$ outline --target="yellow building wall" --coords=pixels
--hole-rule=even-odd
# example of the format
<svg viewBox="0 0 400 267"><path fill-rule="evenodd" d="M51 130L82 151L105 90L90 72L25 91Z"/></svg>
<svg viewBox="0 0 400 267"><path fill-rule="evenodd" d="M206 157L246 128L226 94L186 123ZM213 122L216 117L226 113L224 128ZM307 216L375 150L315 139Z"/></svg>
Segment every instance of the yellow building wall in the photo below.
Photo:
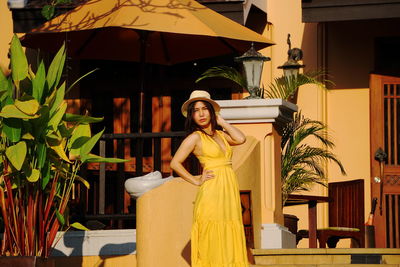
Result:
<svg viewBox="0 0 400 267"><path fill-rule="evenodd" d="M324 25L315 23L302 23L301 1L293 0L267 0L268 23L272 24L268 26L263 34L274 41L276 45L260 51L273 59L265 65L262 82L266 88L274 77L282 76L282 70L276 68L287 60L287 34L290 33L292 48L297 47L301 48L304 54L303 61L305 72L323 68L333 75L328 77L338 85L330 90L323 90L315 86L308 85L300 87L297 105L305 117L321 121L328 125L329 132L336 146L333 151L342 162L348 174L347 176L343 176L334 164L329 163L325 166L330 182L354 179L365 179L365 217L370 209L370 176L369 95L368 83L361 82L362 79L368 80L368 74L373 63L358 55L371 54L371 43L366 41L362 36L365 31L360 30L361 24L352 24L346 34L357 34L361 36L349 37L353 42L346 42L332 38L328 34ZM308 229L307 206L301 206L284 208L284 213L293 214L299 217L299 229ZM327 204L318 204L318 227L328 227L328 209ZM304 194L327 195L327 189L321 186L316 186L309 192L304 192ZM346 24L337 23L330 26L329 30L330 34L341 31ZM308 239L300 241L299 247L308 247ZM348 241L340 241L339 246L349 246ZM348 59L350 65L340 63L343 58ZM355 62L354 55L362 61ZM343 87L347 83L352 87Z"/></svg>
<svg viewBox="0 0 400 267"><path fill-rule="evenodd" d="M8 55L9 47L13 32L13 26L11 12L8 8L6 0L2 0L1 2L0 0L0 69L4 72L6 73L8 69L9 61Z"/></svg>

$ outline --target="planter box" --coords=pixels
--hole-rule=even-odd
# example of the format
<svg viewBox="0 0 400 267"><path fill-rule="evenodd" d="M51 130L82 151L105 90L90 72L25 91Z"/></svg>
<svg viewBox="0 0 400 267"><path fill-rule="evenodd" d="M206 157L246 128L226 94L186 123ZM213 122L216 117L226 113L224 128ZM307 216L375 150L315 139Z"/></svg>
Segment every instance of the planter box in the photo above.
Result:
<svg viewBox="0 0 400 267"><path fill-rule="evenodd" d="M119 256L76 256L52 257L48 259L42 259L42 258L33 256L29 257L0 257L0 266L21 267L73 267L77 266L82 267L105 266L123 266L136 267L137 265L136 255L121 255Z"/></svg>
<svg viewBox="0 0 400 267"><path fill-rule="evenodd" d="M82 231L69 231L64 234L64 233L59 232L55 240L61 238L57 243L51 255L52 257L65 256L84 256L125 255L136 254L136 229L124 229L122 230L104 230Z"/></svg>

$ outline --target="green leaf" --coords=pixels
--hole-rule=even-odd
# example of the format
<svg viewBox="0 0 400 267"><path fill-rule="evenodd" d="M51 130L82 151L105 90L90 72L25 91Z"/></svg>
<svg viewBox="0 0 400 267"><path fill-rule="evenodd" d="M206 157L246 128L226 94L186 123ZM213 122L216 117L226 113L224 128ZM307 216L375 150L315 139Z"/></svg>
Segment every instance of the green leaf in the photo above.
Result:
<svg viewBox="0 0 400 267"><path fill-rule="evenodd" d="M57 219L60 223L61 225L65 225L65 221L64 216L60 213L58 209L55 210Z"/></svg>
<svg viewBox="0 0 400 267"><path fill-rule="evenodd" d="M67 94L81 79L82 79L89 75L95 71L96 71L99 69L97 68L93 70L88 72L88 73L85 74L80 77L70 85L66 91Z"/></svg>
<svg viewBox="0 0 400 267"><path fill-rule="evenodd" d="M41 169L43 168L46 162L47 158L47 148L45 144L43 143L38 143L36 153L38 161L38 168Z"/></svg>
<svg viewBox="0 0 400 267"><path fill-rule="evenodd" d="M53 59L53 60L49 67L47 75L47 80L48 88L50 89L54 87L57 87L64 67L65 59L65 44L63 44L63 45L59 50Z"/></svg>
<svg viewBox="0 0 400 267"><path fill-rule="evenodd" d="M11 42L11 61L12 77L14 81L20 81L25 79L28 73L28 62L20 42L19 38L14 34L14 35Z"/></svg>
<svg viewBox="0 0 400 267"><path fill-rule="evenodd" d="M65 100L64 101L65 91L65 82L64 82L59 89L56 90L56 92L55 97L53 102L50 106L50 113L51 117L59 108L61 104L62 105Z"/></svg>
<svg viewBox="0 0 400 267"><path fill-rule="evenodd" d="M41 62L36 73L36 75L34 79L32 80L32 84L33 88L32 95L39 103L42 103L42 97L45 90L46 82L46 78L45 67L43 61L41 61Z"/></svg>
<svg viewBox="0 0 400 267"><path fill-rule="evenodd" d="M54 131L48 131L46 134L45 139L48 145L53 146L54 146L58 145L62 143L62 139L58 132Z"/></svg>
<svg viewBox="0 0 400 267"><path fill-rule="evenodd" d="M32 135L31 133L27 132L25 133L24 133L21 139L28 140L35 140L35 139Z"/></svg>
<svg viewBox="0 0 400 267"><path fill-rule="evenodd" d="M88 155L93 148L96 144L102 135L105 129L104 129L98 133L90 138L90 140L89 140L81 147L81 151L80 152L81 158Z"/></svg>
<svg viewBox="0 0 400 267"><path fill-rule="evenodd" d="M7 97L12 98L13 92L13 88L12 81L11 77L7 79L3 74L1 70L0 70L0 89L1 93L0 100L2 104L6 104L2 102L7 98ZM1 77L2 75L3 75L3 77ZM7 101L6 103L8 103Z"/></svg>
<svg viewBox="0 0 400 267"><path fill-rule="evenodd" d="M240 86L241 87L247 89L247 83L245 77L238 71L234 68L226 66L220 66L216 67L212 67L206 70L196 81L196 83L199 82L204 79L209 78L215 78L215 77L228 79L234 82Z"/></svg>
<svg viewBox="0 0 400 267"><path fill-rule="evenodd" d="M45 161L45 164L41 170L41 177L42 175L41 184L41 188L44 189L45 189L50 180L51 174L50 170L50 166L49 161Z"/></svg>
<svg viewBox="0 0 400 267"><path fill-rule="evenodd" d="M45 105L44 105L42 106L41 106L38 112L39 117L38 118L31 121L34 128L33 135L34 133L35 138L39 138L42 137L47 130L48 123L49 119L49 107Z"/></svg>
<svg viewBox="0 0 400 267"><path fill-rule="evenodd" d="M4 74L1 68L0 69L0 91L5 91L5 92L9 91L9 88L10 84L9 80Z"/></svg>
<svg viewBox="0 0 400 267"><path fill-rule="evenodd" d="M37 182L39 180L40 176L40 171L37 169L30 169L30 172L27 173L27 180L32 183Z"/></svg>
<svg viewBox="0 0 400 267"><path fill-rule="evenodd" d="M90 154L82 156L82 162L85 163L120 163L126 162L130 161L126 159L112 158L107 158L92 154Z"/></svg>
<svg viewBox="0 0 400 267"><path fill-rule="evenodd" d="M75 138L70 147L70 156L75 157L80 157L81 155L80 156L81 151L80 150L84 144L90 140L90 137L86 136L81 136L77 138Z"/></svg>
<svg viewBox="0 0 400 267"><path fill-rule="evenodd" d="M70 4L73 2L70 0L57 0L56 3L57 5L62 4Z"/></svg>
<svg viewBox="0 0 400 267"><path fill-rule="evenodd" d="M62 159L67 162L72 163L68 158L66 154L65 153L64 148L62 144L58 145L49 147L54 151L55 151L58 156Z"/></svg>
<svg viewBox="0 0 400 267"><path fill-rule="evenodd" d="M10 94L9 94L2 100L2 104L1 102L3 108L7 105L13 105L14 103L14 101L12 97L12 93Z"/></svg>
<svg viewBox="0 0 400 267"><path fill-rule="evenodd" d="M103 117L92 117L85 115L81 115L66 113L64 117L64 121L68 122L72 122L88 124L93 123L101 122L103 119Z"/></svg>
<svg viewBox="0 0 400 267"><path fill-rule="evenodd" d="M68 128L65 123L61 123L58 125L58 129L62 137L70 139L74 130L74 127L72 127ZM65 118L65 115L64 116Z"/></svg>
<svg viewBox="0 0 400 267"><path fill-rule="evenodd" d="M8 139L12 142L16 142L20 141L21 137L22 127L22 122L20 119L10 118L6 118L4 119L3 120L3 131L6 135Z"/></svg>
<svg viewBox="0 0 400 267"><path fill-rule="evenodd" d="M28 115L35 115L37 112L39 108L39 104L37 100L30 96L26 95L21 98L16 100L15 103L15 105L19 110Z"/></svg>
<svg viewBox="0 0 400 267"><path fill-rule="evenodd" d="M48 126L53 128L52 129L55 131L57 130L60 123L64 115L67 108L67 104L64 100L60 107L56 112L57 113L53 114L49 122L48 121Z"/></svg>
<svg viewBox="0 0 400 267"><path fill-rule="evenodd" d="M6 155L10 162L14 167L15 169L20 170L21 170L21 168L25 159L27 151L27 147L25 142L24 141L20 141L15 145L11 146L6 149Z"/></svg>
<svg viewBox="0 0 400 267"><path fill-rule="evenodd" d="M91 230L81 224L77 222L73 223L70 225L70 226L76 229L85 231L89 231Z"/></svg>
<svg viewBox="0 0 400 267"><path fill-rule="evenodd" d="M70 154L70 156L74 156L77 157L81 156L81 149L85 143L89 141L91 136L90 126L87 124L82 124L77 127L76 127L73 132L71 137L68 143L68 147Z"/></svg>
<svg viewBox="0 0 400 267"><path fill-rule="evenodd" d="M42 16L46 18L48 20L50 20L54 15L55 10L55 6L51 5L46 5L42 8L41 12Z"/></svg>
<svg viewBox="0 0 400 267"><path fill-rule="evenodd" d="M0 117L9 118L30 119L33 119L38 117L38 115L30 115L23 112L14 105L7 105L5 106L4 106L0 113Z"/></svg>
<svg viewBox="0 0 400 267"><path fill-rule="evenodd" d="M76 175L75 178L76 180L80 182L88 189L90 189L90 183L86 180L80 176Z"/></svg>

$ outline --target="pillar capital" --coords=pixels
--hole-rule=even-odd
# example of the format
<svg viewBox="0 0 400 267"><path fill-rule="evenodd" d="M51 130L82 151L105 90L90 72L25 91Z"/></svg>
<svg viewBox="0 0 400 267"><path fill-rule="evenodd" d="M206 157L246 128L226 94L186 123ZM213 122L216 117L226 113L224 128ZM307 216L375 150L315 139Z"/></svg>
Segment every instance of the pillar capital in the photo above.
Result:
<svg viewBox="0 0 400 267"><path fill-rule="evenodd" d="M239 124L271 123L273 123L278 132L281 132L286 123L292 120L294 111L295 113L298 109L296 105L282 99L243 99L239 100L222 100L216 101L221 107L221 114L224 119L230 123Z"/></svg>

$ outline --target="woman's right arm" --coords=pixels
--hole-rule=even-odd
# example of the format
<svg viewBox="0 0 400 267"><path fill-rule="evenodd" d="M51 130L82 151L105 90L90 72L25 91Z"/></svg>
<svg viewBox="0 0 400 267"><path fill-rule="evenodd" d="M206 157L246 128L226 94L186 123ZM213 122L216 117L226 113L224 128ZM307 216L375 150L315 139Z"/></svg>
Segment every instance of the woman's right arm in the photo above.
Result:
<svg viewBox="0 0 400 267"><path fill-rule="evenodd" d="M212 179L214 176L211 170L204 170L202 176L194 176L189 173L183 165L183 163L190 154L195 150L196 144L199 140L198 134L192 134L185 138L176 152L170 164L171 168L182 178L188 182L194 185L199 185L203 184L207 180Z"/></svg>

